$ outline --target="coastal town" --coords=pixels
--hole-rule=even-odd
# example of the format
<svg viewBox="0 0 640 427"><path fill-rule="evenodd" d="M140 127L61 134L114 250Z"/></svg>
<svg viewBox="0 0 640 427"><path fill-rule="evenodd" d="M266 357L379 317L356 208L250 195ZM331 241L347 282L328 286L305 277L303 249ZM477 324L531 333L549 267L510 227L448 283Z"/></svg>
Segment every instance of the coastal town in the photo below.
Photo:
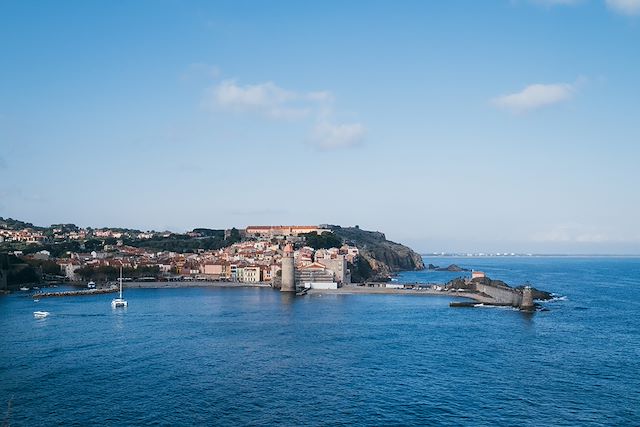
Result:
<svg viewBox="0 0 640 427"><path fill-rule="evenodd" d="M295 268L295 279L297 283L307 283L312 287L335 288L351 282L351 272L348 266L356 263L359 255L358 247L347 244L338 244L334 247L326 247L326 242L340 242L327 239L307 245L309 238L332 234L325 226L250 226L240 230L223 230L222 247L215 249L197 249L185 251L165 250L155 250L138 245L153 239L169 239L173 233L163 232L81 228L77 227L52 226L49 233L29 227L14 230L0 227L0 244L22 243L27 249L10 251L12 255L27 261L42 261L48 265L47 279L68 281L72 283L113 280L118 269L123 266L126 281L221 281L238 283L279 285L282 274L282 258L287 247L292 251ZM56 254L45 248L55 243L84 242L77 245L77 250L70 250ZM211 238L205 230L195 230L185 234L185 238L197 241Z"/></svg>
<svg viewBox="0 0 640 427"><path fill-rule="evenodd" d="M431 264L425 267L421 257L408 247L387 240L383 233L361 230L358 226L345 228L333 225L266 225L220 230L197 228L182 234L175 233L112 228L81 228L71 224L40 227L14 220L0 218L0 246L6 253L0 253L0 291L38 289L40 285L69 284L86 290L38 292L33 297L89 295L116 291L116 279L126 282L126 287L239 286L269 287L301 295L311 292L364 293L374 294L391 293L458 296L471 301L451 302L452 307L472 306L476 304L513 306L525 310L535 309L533 299L549 299L552 295L524 286L513 288L499 280L493 280L480 271L460 267L454 264L444 268ZM396 283L392 276L399 271L421 270L459 272L462 276L445 283Z"/></svg>

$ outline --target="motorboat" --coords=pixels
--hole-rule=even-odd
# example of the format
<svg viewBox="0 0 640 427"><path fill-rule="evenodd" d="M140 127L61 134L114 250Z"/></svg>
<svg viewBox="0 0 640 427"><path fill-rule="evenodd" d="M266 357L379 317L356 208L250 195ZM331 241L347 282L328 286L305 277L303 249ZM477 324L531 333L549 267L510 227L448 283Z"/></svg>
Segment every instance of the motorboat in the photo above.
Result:
<svg viewBox="0 0 640 427"><path fill-rule="evenodd" d="M50 315L50 313L46 311L34 311L33 313L34 317L39 319L44 318Z"/></svg>

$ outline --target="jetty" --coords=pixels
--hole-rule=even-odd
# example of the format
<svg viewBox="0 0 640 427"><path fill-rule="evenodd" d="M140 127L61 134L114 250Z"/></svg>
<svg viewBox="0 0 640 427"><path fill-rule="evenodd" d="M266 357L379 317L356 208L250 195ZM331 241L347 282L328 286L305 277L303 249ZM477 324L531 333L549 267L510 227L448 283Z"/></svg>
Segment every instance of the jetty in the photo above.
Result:
<svg viewBox="0 0 640 427"><path fill-rule="evenodd" d="M440 284L400 284L379 282L369 283L351 284L335 289L310 289L308 294L382 294L442 296L459 298L463 300L449 302L449 307L499 306L516 308L524 311L535 311L538 305L534 301L534 299L546 300L552 298L550 293L534 289L529 286L514 288L501 281L488 278L482 273L476 272L476 277L471 279L463 278L455 279L444 285Z"/></svg>
<svg viewBox="0 0 640 427"><path fill-rule="evenodd" d="M107 288L86 289L71 291L45 292L38 292L33 294L32 297L35 299L53 297L84 296L88 295L92 295L112 293L118 291L118 286L112 286Z"/></svg>

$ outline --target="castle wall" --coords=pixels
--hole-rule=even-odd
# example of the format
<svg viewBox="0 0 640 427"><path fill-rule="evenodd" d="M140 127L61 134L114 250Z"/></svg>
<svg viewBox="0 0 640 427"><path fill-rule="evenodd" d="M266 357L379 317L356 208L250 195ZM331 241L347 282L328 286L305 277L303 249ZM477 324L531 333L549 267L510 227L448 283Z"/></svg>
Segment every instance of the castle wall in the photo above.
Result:
<svg viewBox="0 0 640 427"><path fill-rule="evenodd" d="M520 306L522 302L522 295L518 292L514 290L506 289L501 288L478 283L476 283L475 286L477 291L486 294L495 299L497 303L504 304L508 304L514 306Z"/></svg>

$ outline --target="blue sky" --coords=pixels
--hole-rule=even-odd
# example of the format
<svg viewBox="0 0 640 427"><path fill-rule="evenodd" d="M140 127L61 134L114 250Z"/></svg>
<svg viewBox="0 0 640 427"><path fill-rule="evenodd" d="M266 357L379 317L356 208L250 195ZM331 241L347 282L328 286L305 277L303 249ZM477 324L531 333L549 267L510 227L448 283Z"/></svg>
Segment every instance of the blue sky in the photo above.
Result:
<svg viewBox="0 0 640 427"><path fill-rule="evenodd" d="M42 224L73 222L80 225L184 230L199 226L218 228L254 224L334 223L384 231L389 238L410 244L419 250L597 253L640 253L640 123L640 0L529 0L461 1L322 2L34 1L0 1L0 214Z"/></svg>

